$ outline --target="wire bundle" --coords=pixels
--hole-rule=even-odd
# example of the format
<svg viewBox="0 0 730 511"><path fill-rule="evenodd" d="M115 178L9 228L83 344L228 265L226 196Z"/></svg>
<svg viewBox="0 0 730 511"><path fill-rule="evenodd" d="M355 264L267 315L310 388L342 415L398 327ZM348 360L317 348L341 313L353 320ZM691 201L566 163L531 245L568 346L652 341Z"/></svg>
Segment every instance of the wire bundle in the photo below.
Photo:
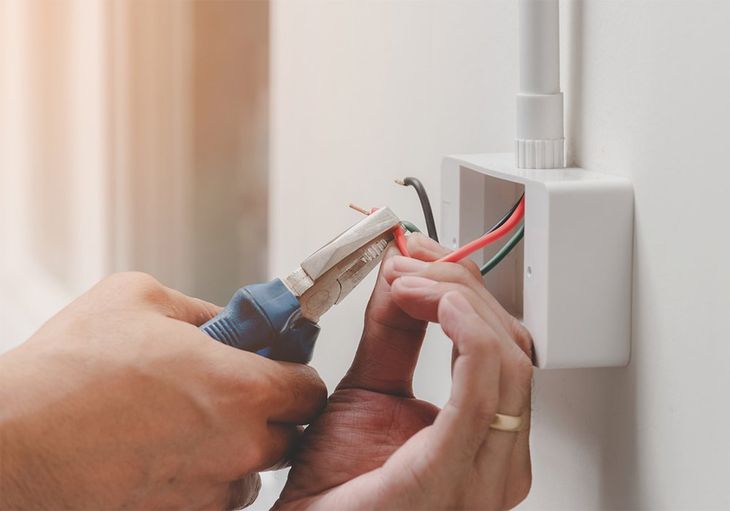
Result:
<svg viewBox="0 0 730 511"><path fill-rule="evenodd" d="M524 217L525 200L523 194L510 210L485 234L461 247L439 260L439 262L457 262L473 253L502 238L519 225L512 237L480 269L482 275L485 275L500 263L524 237L524 225L522 221ZM427 192L421 181L413 177L407 177L395 182L403 186L412 186L417 192L422 208L429 236L436 241L438 240L434 218ZM402 226L395 229L396 244L403 255L409 256ZM418 228L409 222L403 222L403 227L412 232L418 232Z"/></svg>
<svg viewBox="0 0 730 511"><path fill-rule="evenodd" d="M480 268L481 274L485 275L500 263L524 237L524 226L523 222L525 207L525 199L523 193L520 198L498 222L482 236L470 242L438 260L437 262L457 262L477 251L502 238L517 228L512 237ZM421 205L426 223L429 236L438 242L438 238L433 214L427 192L421 181L413 177L407 177L395 182L403 186L412 186L417 192ZM404 231L415 232L421 232L412 222L403 221L393 229L394 240L400 252L405 256L410 257ZM364 214L369 215L377 209L367 210L351 204L350 207Z"/></svg>

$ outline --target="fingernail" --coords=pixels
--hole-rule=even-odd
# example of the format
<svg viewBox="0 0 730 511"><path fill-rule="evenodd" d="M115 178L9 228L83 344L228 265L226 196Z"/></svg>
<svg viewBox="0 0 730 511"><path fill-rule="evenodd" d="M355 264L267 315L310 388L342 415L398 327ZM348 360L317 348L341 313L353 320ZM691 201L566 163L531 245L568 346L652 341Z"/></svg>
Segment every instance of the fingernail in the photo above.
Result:
<svg viewBox="0 0 730 511"><path fill-rule="evenodd" d="M426 262L416 259L400 256L396 256L393 260L393 268L396 272L403 273L414 273L419 272L425 270L428 265Z"/></svg>
<svg viewBox="0 0 730 511"><path fill-rule="evenodd" d="M433 280L421 277L413 276L404 276L397 279L398 285L410 289L420 289L432 286L438 283Z"/></svg>

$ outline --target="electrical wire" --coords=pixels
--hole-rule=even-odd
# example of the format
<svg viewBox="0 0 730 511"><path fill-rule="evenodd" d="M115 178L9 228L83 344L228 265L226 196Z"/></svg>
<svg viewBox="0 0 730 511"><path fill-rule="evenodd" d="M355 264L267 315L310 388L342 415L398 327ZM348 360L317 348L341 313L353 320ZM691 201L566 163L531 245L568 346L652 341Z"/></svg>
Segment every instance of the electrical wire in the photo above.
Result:
<svg viewBox="0 0 730 511"><path fill-rule="evenodd" d="M395 243L402 255L407 257L411 257L407 248L407 241L405 237L405 231L408 227L408 231L415 232L410 229L411 228L415 229L415 231L420 232L416 226L409 222L401 222L392 229ZM350 203L349 207L354 210L359 212L367 216L378 210L378 208L371 208L368 212L368 210L354 204ZM409 224L407 228L405 224Z"/></svg>
<svg viewBox="0 0 730 511"><path fill-rule="evenodd" d="M491 232L503 225L512 215L520 204L520 202L524 196L524 192L518 199L508 212L503 215L487 232Z"/></svg>
<svg viewBox="0 0 730 511"><path fill-rule="evenodd" d="M401 224L408 232L413 233L420 233L421 231L416 225L411 222L403 220L401 220Z"/></svg>
<svg viewBox="0 0 730 511"><path fill-rule="evenodd" d="M523 220L525 204L523 193L520 198L510 209L489 231L479 238L470 242L437 261L439 262L457 262L484 247L503 237L517 226ZM514 248L524 236L524 224L522 224L516 232L494 256L480 269L483 276L499 264ZM395 242L402 255L410 257L404 231L415 232L421 232L412 222L402 221L393 231ZM369 214L376 210L376 207L369 211L351 204L350 207L365 214ZM402 182L413 179L420 185L420 189L425 191L420 182L414 178L407 178ZM428 211L433 222L433 217L429 204ZM425 207L423 215L427 216ZM414 186L418 192L419 187ZM426 195L426 204L428 199Z"/></svg>
<svg viewBox="0 0 730 511"><path fill-rule="evenodd" d="M524 236L524 225L521 225L519 229L493 257L482 266L480 270L482 275L485 275L500 263L514 248ZM524 196L524 192L515 204L510 209L488 232L492 232L506 222L508 218L512 215L519 205Z"/></svg>
<svg viewBox="0 0 730 511"><path fill-rule="evenodd" d="M515 247L524 237L524 222L511 238L501 247L499 251L495 253L493 257L480 268L481 275L484 276L500 263Z"/></svg>
<svg viewBox="0 0 730 511"><path fill-rule="evenodd" d="M396 245L399 250L403 256L407 257L411 257L409 252L407 248L407 241L404 233L404 229L399 223L393 230L394 237Z"/></svg>
<svg viewBox="0 0 730 511"><path fill-rule="evenodd" d="M422 209L429 237L438 242L438 238L436 226L433 213L427 192L424 186L420 180L414 177L405 177L404 179L394 181L401 186L412 186L417 193Z"/></svg>
<svg viewBox="0 0 730 511"><path fill-rule="evenodd" d="M525 201L523 195L517 204L517 206L511 214L499 225L499 223L493 228L482 236L468 243L452 252L446 256L438 260L438 262L457 262L473 253L477 250L481 249L503 237L517 226L524 216Z"/></svg>

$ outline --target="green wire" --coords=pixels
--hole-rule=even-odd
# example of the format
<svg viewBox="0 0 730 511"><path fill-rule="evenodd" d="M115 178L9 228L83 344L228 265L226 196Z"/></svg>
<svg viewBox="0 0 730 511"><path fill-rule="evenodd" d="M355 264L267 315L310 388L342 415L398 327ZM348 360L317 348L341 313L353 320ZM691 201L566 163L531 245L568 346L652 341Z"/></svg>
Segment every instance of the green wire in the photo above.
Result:
<svg viewBox="0 0 730 511"><path fill-rule="evenodd" d="M500 263L514 248L522 239L524 235L524 224L522 224L516 232L490 260L481 267L481 274L485 275ZM401 221L401 223L406 230L412 233L417 232L421 232L417 226L411 222L407 221Z"/></svg>
<svg viewBox="0 0 730 511"><path fill-rule="evenodd" d="M420 233L421 232L419 228L414 224L408 221L401 221L401 223L405 229L412 233L416 232Z"/></svg>
<svg viewBox="0 0 730 511"><path fill-rule="evenodd" d="M483 276L485 275L501 262L522 239L524 235L524 225L523 223L515 233L494 256L481 267L480 271Z"/></svg>

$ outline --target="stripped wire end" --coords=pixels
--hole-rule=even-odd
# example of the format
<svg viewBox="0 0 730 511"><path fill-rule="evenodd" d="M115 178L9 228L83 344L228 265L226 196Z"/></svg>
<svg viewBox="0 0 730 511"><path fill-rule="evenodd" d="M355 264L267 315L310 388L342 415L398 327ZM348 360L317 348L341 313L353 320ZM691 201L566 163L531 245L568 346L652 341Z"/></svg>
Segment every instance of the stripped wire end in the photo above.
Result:
<svg viewBox="0 0 730 511"><path fill-rule="evenodd" d="M423 212L429 237L438 243L438 237L433 213L428 195L424 186L417 178L408 176L400 180L395 180L396 183L403 186L410 186L414 188L417 193Z"/></svg>
<svg viewBox="0 0 730 511"><path fill-rule="evenodd" d="M366 209L356 205L352 203L351 203L347 206L350 208L367 216L370 215L370 211L366 210Z"/></svg>
<svg viewBox="0 0 730 511"><path fill-rule="evenodd" d="M393 229L393 233L396 245L403 255L407 257L411 257L407 249L407 243L405 237L405 230L403 226L399 224ZM373 208L373 209L369 211L363 208L352 203L349 203L348 207L365 215L369 215L373 212L377 210L377 208Z"/></svg>

